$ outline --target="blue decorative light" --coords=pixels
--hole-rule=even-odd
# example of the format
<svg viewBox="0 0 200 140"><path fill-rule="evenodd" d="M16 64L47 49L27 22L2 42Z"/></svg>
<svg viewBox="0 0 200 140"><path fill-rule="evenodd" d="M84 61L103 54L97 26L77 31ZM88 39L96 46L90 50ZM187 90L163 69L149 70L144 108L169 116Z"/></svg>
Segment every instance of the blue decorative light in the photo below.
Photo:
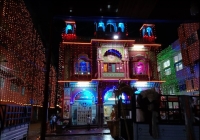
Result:
<svg viewBox="0 0 200 140"><path fill-rule="evenodd" d="M72 27L69 23L66 27L66 34L70 33L67 31L72 30Z"/></svg>
<svg viewBox="0 0 200 140"><path fill-rule="evenodd" d="M113 89L111 89L107 91L104 96L104 101L108 100L109 98L113 97Z"/></svg>
<svg viewBox="0 0 200 140"><path fill-rule="evenodd" d="M103 22L99 22L98 25L98 30L102 29L100 30L105 31L105 26Z"/></svg>
<svg viewBox="0 0 200 140"><path fill-rule="evenodd" d="M122 57L121 53L117 50L113 49L109 49L109 50L105 52L104 56L111 55L113 55L121 59L122 59Z"/></svg>
<svg viewBox="0 0 200 140"><path fill-rule="evenodd" d="M83 90L77 93L74 98L77 100L94 100L95 102L94 97L94 95L90 92L87 90L83 89Z"/></svg>
<svg viewBox="0 0 200 140"><path fill-rule="evenodd" d="M125 23L120 23L119 22L118 27L120 27L122 32L124 32L124 27L125 29L124 24Z"/></svg>
<svg viewBox="0 0 200 140"><path fill-rule="evenodd" d="M112 98L113 100L115 97L115 96L113 92L113 90L116 88L113 86L114 87L106 91L105 95L104 96L104 102ZM129 97L124 93L121 93L123 94L119 96L119 100L121 98L123 103L128 104L130 103Z"/></svg>
<svg viewBox="0 0 200 140"><path fill-rule="evenodd" d="M130 101L128 97L125 93L121 93L123 94L119 96L119 100L121 98L122 99L122 103L129 104L130 102Z"/></svg>
<svg viewBox="0 0 200 140"><path fill-rule="evenodd" d="M98 27L104 27L104 23L103 22L99 22L98 25Z"/></svg>

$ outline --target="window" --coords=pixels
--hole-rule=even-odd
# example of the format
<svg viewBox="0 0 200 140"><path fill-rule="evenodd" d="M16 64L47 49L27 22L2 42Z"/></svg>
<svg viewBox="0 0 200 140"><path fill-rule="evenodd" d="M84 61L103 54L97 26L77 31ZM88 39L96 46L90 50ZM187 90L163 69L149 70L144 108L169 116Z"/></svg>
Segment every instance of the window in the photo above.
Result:
<svg viewBox="0 0 200 140"><path fill-rule="evenodd" d="M107 65L109 64L104 64L103 70L104 72L108 72L108 66Z"/></svg>
<svg viewBox="0 0 200 140"><path fill-rule="evenodd" d="M90 63L82 60L80 61L78 62L80 63L75 63L75 74L79 74L83 75L90 74Z"/></svg>
<svg viewBox="0 0 200 140"><path fill-rule="evenodd" d="M75 61L74 66L74 74L86 75L90 75L91 73L91 71L90 60L89 60L87 55L86 54L83 54L79 55L79 56L77 61Z"/></svg>
<svg viewBox="0 0 200 140"><path fill-rule="evenodd" d="M66 34L72 34L73 32L72 24L71 26L69 23L66 27Z"/></svg>
<svg viewBox="0 0 200 140"><path fill-rule="evenodd" d="M169 88L169 93L170 95L174 95L174 88L172 87Z"/></svg>
<svg viewBox="0 0 200 140"><path fill-rule="evenodd" d="M115 28L113 24L112 23L108 23L106 26L106 27L105 31L108 32L115 32Z"/></svg>
<svg viewBox="0 0 200 140"><path fill-rule="evenodd" d="M19 92L19 88L16 84L12 83L11 82L10 90L14 91L15 92Z"/></svg>
<svg viewBox="0 0 200 140"><path fill-rule="evenodd" d="M144 62L140 61L136 63L135 64L135 70L136 74L146 74L145 70L145 66Z"/></svg>
<svg viewBox="0 0 200 140"><path fill-rule="evenodd" d="M167 68L166 70L165 68L165 75L170 75L171 73L171 68Z"/></svg>
<svg viewBox="0 0 200 140"><path fill-rule="evenodd" d="M105 31L105 26L103 22L99 22L98 25L98 31Z"/></svg>
<svg viewBox="0 0 200 140"><path fill-rule="evenodd" d="M170 61L168 60L163 63L163 67L165 68L170 66Z"/></svg>
<svg viewBox="0 0 200 140"><path fill-rule="evenodd" d="M160 65L158 65L157 70L159 73L160 71Z"/></svg>
<svg viewBox="0 0 200 140"><path fill-rule="evenodd" d="M124 64L107 63L105 63L103 69L104 72L124 72L123 65Z"/></svg>
<svg viewBox="0 0 200 140"><path fill-rule="evenodd" d="M4 83L5 79L1 77L0 78L0 88L3 88L4 87Z"/></svg>
<svg viewBox="0 0 200 140"><path fill-rule="evenodd" d="M22 87L21 94L24 95L25 93L25 87Z"/></svg>
<svg viewBox="0 0 200 140"><path fill-rule="evenodd" d="M182 70L183 69L183 65L182 62L182 61L175 64L176 70L177 71Z"/></svg>
<svg viewBox="0 0 200 140"><path fill-rule="evenodd" d="M180 52L178 55L174 56L174 61L175 63L181 61L182 60L182 56Z"/></svg>
<svg viewBox="0 0 200 140"><path fill-rule="evenodd" d="M75 64L75 74L80 74L85 75L86 74L90 74L90 66L89 62L86 62L82 60L80 62Z"/></svg>
<svg viewBox="0 0 200 140"><path fill-rule="evenodd" d="M119 23L118 26L118 30L119 28L121 32L125 32L124 31L125 28L124 23Z"/></svg>

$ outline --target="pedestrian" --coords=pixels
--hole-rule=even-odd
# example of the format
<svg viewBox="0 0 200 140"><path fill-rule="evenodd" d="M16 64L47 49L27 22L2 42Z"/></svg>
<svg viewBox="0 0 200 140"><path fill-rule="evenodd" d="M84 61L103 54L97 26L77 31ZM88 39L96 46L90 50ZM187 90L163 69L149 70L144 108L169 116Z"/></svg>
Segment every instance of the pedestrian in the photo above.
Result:
<svg viewBox="0 0 200 140"><path fill-rule="evenodd" d="M50 126L51 132L52 132L54 128L53 125L53 115L51 115L50 120Z"/></svg>
<svg viewBox="0 0 200 140"><path fill-rule="evenodd" d="M56 126L56 120L57 118L55 114L54 114L52 118L53 132L55 130Z"/></svg>
<svg viewBox="0 0 200 140"><path fill-rule="evenodd" d="M90 131L90 127L91 121L90 115L88 115L87 120L87 127L88 131Z"/></svg>

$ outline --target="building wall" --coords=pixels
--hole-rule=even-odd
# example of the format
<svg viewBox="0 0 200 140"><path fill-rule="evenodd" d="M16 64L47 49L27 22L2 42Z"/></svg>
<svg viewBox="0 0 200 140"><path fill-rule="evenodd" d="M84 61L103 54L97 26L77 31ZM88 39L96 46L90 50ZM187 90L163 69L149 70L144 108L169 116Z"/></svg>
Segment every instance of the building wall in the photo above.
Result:
<svg viewBox="0 0 200 140"><path fill-rule="evenodd" d="M154 81L158 81L157 65L156 58L156 51L159 51L159 44L155 44L154 36L150 36L151 40L148 40L148 36L145 36L145 42L139 43L132 39L122 38L115 40L111 38L114 32L107 32L103 30L95 32L95 37L87 41L82 36L82 40L72 31L71 33L65 32L63 35L63 41L59 49L60 54L59 57L59 80L64 86L62 92L64 92L63 117L67 119L72 118L72 125L84 125L85 119L87 114L82 114L80 108L85 108L96 122L102 124L106 124L106 120L110 119L110 114L115 103L115 95L113 91L118 85L120 80L131 86L137 86L136 81L143 81L142 86L140 83L139 91L146 89L159 87L159 81L156 85ZM75 24L75 22L69 21L71 22L66 21L66 24ZM123 98L129 99L129 97L123 94ZM94 96L94 100L88 98ZM89 70L85 70L90 66ZM87 109L91 107L91 111ZM82 118L78 118L82 115Z"/></svg>
<svg viewBox="0 0 200 140"><path fill-rule="evenodd" d="M21 0L17 1L13 0L4 0L0 1L1 9L0 34L0 73L1 81L0 94L1 104L11 104L28 105L32 105L41 107L43 103L43 97L45 77L45 61L46 63L45 54L45 49L40 36L34 25L29 12L26 8L25 3ZM51 65L50 72L50 93L50 107L54 107L55 103L56 75L55 70ZM5 59L8 62L4 62ZM4 85L1 84L4 83Z"/></svg>
<svg viewBox="0 0 200 140"><path fill-rule="evenodd" d="M179 63L182 63L182 69L176 70L176 64L172 64L175 74L175 78L174 75L169 77L171 78L167 80L167 82L162 85L162 91L164 92L163 86L171 81L176 81L177 87L177 91L179 91L175 94L188 95L199 95L199 37L199 23L184 23L179 26L178 31L178 36L179 36L178 40L177 40L171 44L172 48L168 46L168 49L163 50L158 56L158 62L161 67L160 77L163 81L165 79L164 76L162 66L163 60L169 59L174 57L176 54L181 53L182 58Z"/></svg>
<svg viewBox="0 0 200 140"><path fill-rule="evenodd" d="M160 67L159 75L160 79L166 81L165 83L162 83L161 88L162 94L166 94L164 95L171 94L179 94L178 82L176 78L176 73L174 65L174 57L178 52L175 50L173 50L171 45L165 49L160 52L157 57L158 66ZM164 63L168 61L169 63L170 64L165 66L167 67L164 67ZM168 68L169 71L169 69L172 71L168 73L170 74L166 74L166 72L165 72Z"/></svg>
<svg viewBox="0 0 200 140"><path fill-rule="evenodd" d="M179 42L180 42L182 56L183 58L183 64L187 67L186 70L188 73L186 78L185 76L186 84L186 89L187 93L191 95L196 94L198 95L199 93L199 41L200 37L199 30L200 30L199 25L200 23L198 22L194 23L185 23L180 25L178 29Z"/></svg>

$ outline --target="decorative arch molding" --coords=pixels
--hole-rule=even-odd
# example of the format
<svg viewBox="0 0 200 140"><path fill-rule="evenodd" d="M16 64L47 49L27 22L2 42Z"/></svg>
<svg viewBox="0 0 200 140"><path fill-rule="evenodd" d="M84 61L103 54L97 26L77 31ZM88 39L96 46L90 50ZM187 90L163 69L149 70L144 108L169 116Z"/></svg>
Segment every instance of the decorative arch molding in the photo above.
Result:
<svg viewBox="0 0 200 140"><path fill-rule="evenodd" d="M122 54L116 49L110 49L106 51L103 56L113 55L121 59L122 59Z"/></svg>
<svg viewBox="0 0 200 140"><path fill-rule="evenodd" d="M117 30L116 23L110 23L110 22L106 24L106 26L105 31L108 32L117 32Z"/></svg>
<svg viewBox="0 0 200 140"><path fill-rule="evenodd" d="M111 96L106 94L110 94L109 91L113 92L115 88L117 87L113 85L111 86L106 87L103 91L102 98L103 96L103 102L105 102L105 98L107 98L104 96ZM115 93L113 93L113 94L114 94Z"/></svg>
<svg viewBox="0 0 200 140"><path fill-rule="evenodd" d="M89 93L93 96L94 101L96 102L98 97L96 89L92 88L74 88L76 89L72 90L71 95L71 103L74 103L74 101L76 97L78 94L82 94L82 93L87 91Z"/></svg>

